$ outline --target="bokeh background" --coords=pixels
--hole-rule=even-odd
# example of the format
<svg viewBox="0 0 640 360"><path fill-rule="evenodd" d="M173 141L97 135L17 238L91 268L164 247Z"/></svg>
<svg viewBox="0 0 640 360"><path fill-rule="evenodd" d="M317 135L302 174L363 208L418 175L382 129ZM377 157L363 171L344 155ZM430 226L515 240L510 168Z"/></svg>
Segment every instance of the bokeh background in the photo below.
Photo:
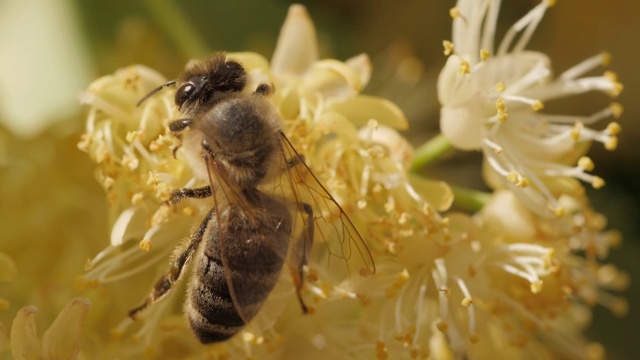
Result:
<svg viewBox="0 0 640 360"><path fill-rule="evenodd" d="M108 229L103 194L93 176L94 166L75 146L84 128L83 111L76 97L93 79L134 63L145 64L174 79L188 60L215 51L255 51L270 57L290 2L282 0L215 1L211 0L152 0L99 2L88 0L4 0L0 2L0 210L0 251L11 256L18 265L16 278L10 283L0 278L0 297L10 299L6 310L0 310L0 332L7 333L16 310L28 304L41 305L47 300L59 309L70 299L55 299L55 289L73 287L73 278L67 282L53 281L60 268L75 268L79 274L85 261L108 243ZM617 318L604 308L596 308L588 336L604 344L611 359L634 358L640 326L640 260L640 152L637 140L640 136L640 73L638 69L640 46L640 2L633 0L590 1L562 0L546 14L529 47L549 54L557 74L586 58L606 49L614 58L609 70L615 71L626 88L618 100L625 108L618 150L610 152L595 144L589 153L596 163L596 173L607 181L607 186L597 191L588 190L595 209L607 215L610 228L622 231L623 246L613 251L607 260L630 273L632 281L625 295L631 306L626 318ZM415 0L396 2L381 0L302 0L314 20L320 37L322 57L344 59L365 52L373 59L373 79L364 92L390 98L404 110L411 123L411 141L418 146L438 132L438 106L435 89L437 74L445 62L441 42L450 38L451 20L447 12L456 2L452 0ZM485 190L480 174L480 154L451 152L425 170L427 176L444 179L456 185ZM610 100L601 94L589 94L547 105L548 110L572 114L589 114L607 105ZM537 0L503 0L500 21L502 33L536 4ZM55 245L60 240L74 242L73 251L64 251ZM47 261L29 262L34 251L46 253ZM53 312L38 319L44 326L52 321ZM52 278L32 278L47 273Z"/></svg>

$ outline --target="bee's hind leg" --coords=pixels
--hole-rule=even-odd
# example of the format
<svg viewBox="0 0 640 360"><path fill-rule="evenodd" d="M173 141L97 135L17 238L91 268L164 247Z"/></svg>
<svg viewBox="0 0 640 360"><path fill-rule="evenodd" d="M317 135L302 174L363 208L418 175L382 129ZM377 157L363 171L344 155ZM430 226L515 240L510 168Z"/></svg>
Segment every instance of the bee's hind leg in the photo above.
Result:
<svg viewBox="0 0 640 360"><path fill-rule="evenodd" d="M206 198L212 196L211 186L205 186L198 188L185 188L177 189L172 191L170 196L169 203L171 205L177 205L185 198L192 198L199 199Z"/></svg>
<svg viewBox="0 0 640 360"><path fill-rule="evenodd" d="M179 279L185 266L191 258L201 241L203 237L209 222L212 217L214 209L211 209L200 226L192 236L186 248L177 255L164 275L158 280L145 300L141 305L129 311L129 316L135 320L138 314L150 305L155 303L163 298L169 293L173 286Z"/></svg>

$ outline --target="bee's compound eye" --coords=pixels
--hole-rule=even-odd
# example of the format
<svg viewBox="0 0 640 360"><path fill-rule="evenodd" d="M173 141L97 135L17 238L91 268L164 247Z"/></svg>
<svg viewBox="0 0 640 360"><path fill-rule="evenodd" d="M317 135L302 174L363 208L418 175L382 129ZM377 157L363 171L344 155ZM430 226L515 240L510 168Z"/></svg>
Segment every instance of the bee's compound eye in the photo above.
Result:
<svg viewBox="0 0 640 360"><path fill-rule="evenodd" d="M179 107L180 107L192 96L196 89L195 85L189 82L184 84L176 91L175 98L175 104Z"/></svg>

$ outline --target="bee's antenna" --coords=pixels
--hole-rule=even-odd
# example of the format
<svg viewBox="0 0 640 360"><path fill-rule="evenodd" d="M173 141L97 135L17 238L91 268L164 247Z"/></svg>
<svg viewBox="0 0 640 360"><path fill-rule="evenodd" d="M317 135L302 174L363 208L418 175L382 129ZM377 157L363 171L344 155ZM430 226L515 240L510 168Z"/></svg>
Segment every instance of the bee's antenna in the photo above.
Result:
<svg viewBox="0 0 640 360"><path fill-rule="evenodd" d="M140 100L138 102L135 106L139 106L150 97L152 96L166 87L170 86L175 85L176 81L177 80L173 80L161 85L153 90L147 94Z"/></svg>

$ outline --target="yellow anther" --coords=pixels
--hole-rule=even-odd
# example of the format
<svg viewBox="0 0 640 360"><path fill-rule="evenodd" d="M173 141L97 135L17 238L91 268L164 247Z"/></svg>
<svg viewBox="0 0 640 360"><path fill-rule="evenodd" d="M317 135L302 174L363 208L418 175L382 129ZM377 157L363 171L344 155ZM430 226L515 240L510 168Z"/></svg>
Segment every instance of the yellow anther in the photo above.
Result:
<svg viewBox="0 0 640 360"><path fill-rule="evenodd" d="M469 74L470 72L470 64L466 61L462 60L460 66L458 70L458 74L461 75Z"/></svg>
<svg viewBox="0 0 640 360"><path fill-rule="evenodd" d="M594 162L589 157L583 156L578 161L578 166L582 168L587 171L593 171L593 170L595 166Z"/></svg>
<svg viewBox="0 0 640 360"><path fill-rule="evenodd" d="M592 185L594 189L598 189L602 188L605 184L605 182L602 178L595 176L592 181Z"/></svg>
<svg viewBox="0 0 640 360"><path fill-rule="evenodd" d="M134 194L133 194L131 199L131 203L134 205L138 205L143 199L143 193L139 192Z"/></svg>
<svg viewBox="0 0 640 360"><path fill-rule="evenodd" d="M452 19L455 19L461 16L461 14L458 8L456 7L454 7L449 10L449 14Z"/></svg>
<svg viewBox="0 0 640 360"><path fill-rule="evenodd" d="M488 60L490 56L490 52L488 50L482 49L480 51L480 58L482 61L486 61Z"/></svg>
<svg viewBox="0 0 640 360"><path fill-rule="evenodd" d="M558 207L552 210L557 217L561 217L565 215L566 211L563 207Z"/></svg>
<svg viewBox="0 0 640 360"><path fill-rule="evenodd" d="M576 121L572 130L571 131L571 136L574 141L578 141L580 138L580 137L582 130L584 127L583 123L580 121Z"/></svg>
<svg viewBox="0 0 640 360"><path fill-rule="evenodd" d="M498 93L502 93L506 88L506 86L504 82L501 81L496 84L496 90Z"/></svg>
<svg viewBox="0 0 640 360"><path fill-rule="evenodd" d="M473 303L473 299L469 297L465 297L461 302L461 305L465 307L470 307Z"/></svg>
<svg viewBox="0 0 640 360"><path fill-rule="evenodd" d="M510 182L516 183L514 182L518 181L519 175L515 172L513 171L508 174L507 173L506 179Z"/></svg>
<svg viewBox="0 0 640 360"><path fill-rule="evenodd" d="M545 2L547 7L551 7L555 6L557 1L555 0L545 0Z"/></svg>
<svg viewBox="0 0 640 360"><path fill-rule="evenodd" d="M532 282L530 288L532 293L536 294L540 292L542 289L543 285L543 281L538 279Z"/></svg>
<svg viewBox="0 0 640 360"><path fill-rule="evenodd" d="M496 102L496 109L497 109L499 113L506 113L506 106L503 98L499 97Z"/></svg>
<svg viewBox="0 0 640 360"><path fill-rule="evenodd" d="M529 187L530 181L526 178L524 177L520 177L516 183L516 186L520 188L526 188L528 185Z"/></svg>
<svg viewBox="0 0 640 360"><path fill-rule="evenodd" d="M617 136L611 136L605 141L604 145L606 150L612 151L616 149L618 145L618 140Z"/></svg>
<svg viewBox="0 0 640 360"><path fill-rule="evenodd" d="M609 107L612 113L612 116L617 119L618 118L621 116L624 110L623 106L619 103L615 102L609 105Z"/></svg>
<svg viewBox="0 0 640 360"><path fill-rule="evenodd" d="M367 201L363 199L361 199L357 201L357 207L360 209L364 209L366 207L367 203Z"/></svg>
<svg viewBox="0 0 640 360"><path fill-rule="evenodd" d="M474 344L478 343L480 339L478 335L476 334L469 334L469 339L472 344Z"/></svg>
<svg viewBox="0 0 640 360"><path fill-rule="evenodd" d="M613 97L617 97L624 89L624 85L622 83L618 82L614 82L614 89L608 94Z"/></svg>
<svg viewBox="0 0 640 360"><path fill-rule="evenodd" d="M535 100L531 107L534 111L538 111L544 108L544 104L539 100Z"/></svg>
<svg viewBox="0 0 640 360"><path fill-rule="evenodd" d="M115 183L115 179L111 178L113 177L106 177L104 178L103 183L104 188L107 189L111 188L111 186Z"/></svg>
<svg viewBox="0 0 640 360"><path fill-rule="evenodd" d="M150 251L152 247L152 244L150 240L148 239L144 239L140 241L139 245L140 249L144 250L145 251Z"/></svg>
<svg viewBox="0 0 640 360"><path fill-rule="evenodd" d="M508 118L506 113L499 113L497 116L497 120L502 123L504 123L508 121ZM502 152L503 149L496 149L496 153L501 152Z"/></svg>
<svg viewBox="0 0 640 360"><path fill-rule="evenodd" d="M448 325L447 323L443 321L439 321L436 325L437 329L441 331L442 332L446 332L448 329Z"/></svg>
<svg viewBox="0 0 640 360"><path fill-rule="evenodd" d="M451 55L453 53L454 49L454 45L451 41L445 40L443 42L444 51L444 55L447 56Z"/></svg>
<svg viewBox="0 0 640 360"><path fill-rule="evenodd" d="M608 79L613 82L617 82L618 80L618 78L617 73L616 73L613 71L605 71L604 74L604 76Z"/></svg>
<svg viewBox="0 0 640 360"><path fill-rule="evenodd" d="M618 135L621 131L621 126L616 122L612 122L608 124L606 131L609 135Z"/></svg>

